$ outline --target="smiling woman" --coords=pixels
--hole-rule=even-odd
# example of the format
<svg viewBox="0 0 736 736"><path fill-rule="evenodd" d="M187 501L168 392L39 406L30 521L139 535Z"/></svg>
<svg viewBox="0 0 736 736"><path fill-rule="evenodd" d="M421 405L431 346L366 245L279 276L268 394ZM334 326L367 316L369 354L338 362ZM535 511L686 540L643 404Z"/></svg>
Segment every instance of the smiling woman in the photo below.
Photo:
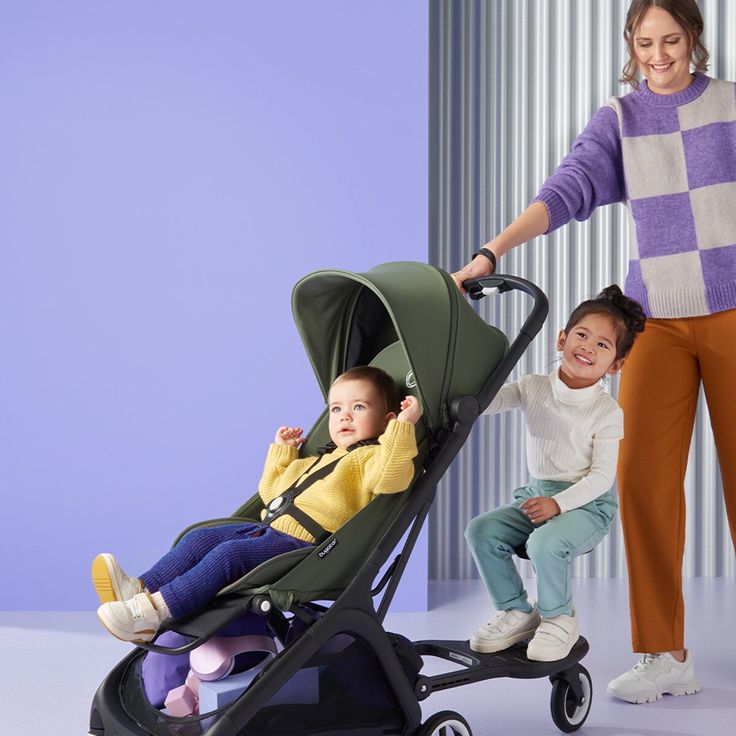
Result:
<svg viewBox="0 0 736 736"><path fill-rule="evenodd" d="M687 35L670 14L660 8L654 7L647 12L637 30L634 41L637 62L642 73L646 77L650 89L659 94L670 94L684 90L691 83L690 62L690 50Z"/></svg>
<svg viewBox="0 0 736 736"><path fill-rule="evenodd" d="M637 71L648 81L649 89L659 94L669 94L685 90L692 80L690 70L691 62L697 71L707 71L709 54L701 40L703 25L699 10L695 2L679 2L675 0L636 0L629 8L624 34L630 54L630 58L623 70L621 81L638 88Z"/></svg>

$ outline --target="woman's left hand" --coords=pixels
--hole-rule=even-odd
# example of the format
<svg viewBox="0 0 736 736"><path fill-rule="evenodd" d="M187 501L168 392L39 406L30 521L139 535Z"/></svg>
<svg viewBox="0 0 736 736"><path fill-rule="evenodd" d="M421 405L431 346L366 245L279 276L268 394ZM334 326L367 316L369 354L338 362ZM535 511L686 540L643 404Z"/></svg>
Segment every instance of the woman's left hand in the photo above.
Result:
<svg viewBox="0 0 736 736"><path fill-rule="evenodd" d="M525 513L531 522L535 525L541 524L560 514L560 508L554 499L549 497L534 497L525 500L520 505L521 510Z"/></svg>

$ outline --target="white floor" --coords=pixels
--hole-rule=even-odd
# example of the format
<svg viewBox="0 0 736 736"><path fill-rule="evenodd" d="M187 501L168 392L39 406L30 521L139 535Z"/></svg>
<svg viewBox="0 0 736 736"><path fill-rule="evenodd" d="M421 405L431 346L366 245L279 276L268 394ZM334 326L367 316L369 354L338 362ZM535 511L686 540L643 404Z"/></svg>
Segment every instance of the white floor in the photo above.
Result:
<svg viewBox="0 0 736 736"><path fill-rule="evenodd" d="M583 632L592 648L583 662L593 677L594 695L590 716L579 733L588 736L734 736L736 727L736 580L723 578L686 580L688 646L693 650L702 692L691 697L667 697L656 703L636 706L612 700L604 691L608 680L636 663L629 646L626 588L624 581L575 579L575 599ZM81 736L87 732L89 706L96 687L114 664L128 651L128 646L111 638L100 627L93 612L0 612L0 703L2 707L2 733L14 736ZM549 681L496 679L435 694L423 703L425 716L446 708L464 714L476 736L558 734L549 714ZM389 614L387 628L414 638L462 639L489 611L482 588L475 580L435 584L431 592L436 606L426 614Z"/></svg>

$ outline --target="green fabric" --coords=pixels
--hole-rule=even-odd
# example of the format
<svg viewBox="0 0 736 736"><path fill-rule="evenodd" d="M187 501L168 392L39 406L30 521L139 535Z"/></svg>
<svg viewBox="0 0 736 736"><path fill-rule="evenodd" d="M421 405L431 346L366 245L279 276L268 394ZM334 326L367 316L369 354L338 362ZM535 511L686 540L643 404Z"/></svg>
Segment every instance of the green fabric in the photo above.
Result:
<svg viewBox="0 0 736 736"><path fill-rule="evenodd" d="M400 262L380 265L363 274L332 270L319 271L302 278L293 289L292 306L297 326L325 399L333 379L348 368L348 351L360 342L362 362L383 368L422 403L424 415L417 429L419 452L417 470L426 454L425 423L431 432L448 423L447 405L456 395L477 395L508 349L508 340L499 330L486 324L458 291L448 274L424 263ZM269 560L223 591L240 595L268 592L276 606L285 610L294 602L336 598L347 585L409 499L408 492L379 496L318 548L301 550ZM329 440L326 410L317 420L299 454L310 455ZM355 323L366 288L376 295L377 301L362 334ZM262 506L257 493L234 514L239 518L259 519ZM338 542L327 555L318 555L334 538Z"/></svg>
<svg viewBox="0 0 736 736"><path fill-rule="evenodd" d="M319 271L302 278L293 289L292 302L294 317L319 384L325 397L334 378L347 368L346 361L353 315L362 289L371 289L385 306L384 319L391 323L405 351L408 364L416 381L416 393L422 402L428 427L434 429L447 423L446 406L453 397L462 394L477 394L508 348L508 342L503 334L483 321L458 291L448 274L430 265L411 262L381 264L365 273L330 270ZM379 321L375 330L391 335Z"/></svg>

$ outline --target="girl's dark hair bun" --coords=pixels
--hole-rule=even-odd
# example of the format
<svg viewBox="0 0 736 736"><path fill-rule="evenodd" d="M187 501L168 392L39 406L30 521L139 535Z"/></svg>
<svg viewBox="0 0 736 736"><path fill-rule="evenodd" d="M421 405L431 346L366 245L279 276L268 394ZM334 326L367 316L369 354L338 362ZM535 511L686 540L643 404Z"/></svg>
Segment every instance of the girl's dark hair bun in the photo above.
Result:
<svg viewBox="0 0 736 736"><path fill-rule="evenodd" d="M612 284L601 291L597 298L610 300L615 307L619 310L628 330L635 335L645 330L646 318L644 311L639 302L624 295L620 288L617 284Z"/></svg>

